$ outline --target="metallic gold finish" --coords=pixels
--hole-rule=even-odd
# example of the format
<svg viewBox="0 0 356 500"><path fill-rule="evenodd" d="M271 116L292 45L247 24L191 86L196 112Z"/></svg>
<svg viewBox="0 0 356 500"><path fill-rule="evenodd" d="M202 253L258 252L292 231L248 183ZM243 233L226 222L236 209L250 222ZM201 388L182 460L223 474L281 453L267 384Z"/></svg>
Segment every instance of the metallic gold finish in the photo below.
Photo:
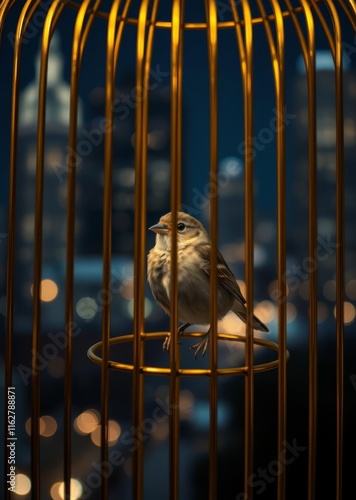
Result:
<svg viewBox="0 0 356 500"><path fill-rule="evenodd" d="M146 193L147 171L147 146L148 124L148 105L147 86L143 82L148 81L154 33L154 23L150 26L147 38L145 33L148 13L149 2L148 0L141 3L137 33L136 74L136 86L141 89L143 98L138 104L136 112L135 145L135 240L141 244L135 246L134 265L134 275L141 278L134 281L134 331L133 356L135 369L133 375L133 426L140 427L143 417L143 379L140 369L143 363L143 352L142 333L144 329L144 289L142 285L145 274L146 260ZM141 440L133 456L133 497L139 499L143 498L143 444ZM158 2L155 0L151 14L153 23L157 14Z"/></svg>
<svg viewBox="0 0 356 500"><path fill-rule="evenodd" d="M10 156L10 181L9 192L8 237L7 270L7 311L6 364L5 379L6 387L12 386L12 374L13 333L14 305L14 265L15 261L16 195L17 146L18 118L19 76L22 42L23 36L31 19L40 1L27 0L22 10L17 25L14 50L13 75L13 88L11 106L11 133ZM39 401L40 395L39 374L36 367L35 353L32 358L32 368L33 366L31 392L32 401L31 426L31 472L35 482L33 490L33 499L39 498L39 481L40 477L39 462ZM33 341L32 346L36 354L40 340L40 330L38 326L40 316L38 296L39 290L38 282L36 291L34 287ZM4 476L6 479L10 467L5 453L4 468L5 472ZM4 4L0 14L5 15L12 6ZM6 498L10 498L10 493L6 486L6 481L4 481L5 494ZM4 419L5 425L7 422L7 414ZM7 403L3 406L6 412ZM5 427L5 436L7 433L7 427Z"/></svg>
<svg viewBox="0 0 356 500"><path fill-rule="evenodd" d="M210 422L209 445L209 499L213 500L217 498L217 474L218 442L218 380L217 376L218 362L217 337L217 319L218 315L217 302L217 285L218 231L217 223L218 219L218 196L213 196L210 201L210 229L211 247L210 264L211 268L210 283L210 370ZM210 177L211 191L218 194L218 83L217 50L218 39L216 6L214 0L205 0L205 8L208 28L207 33L210 89Z"/></svg>
<svg viewBox="0 0 356 500"><path fill-rule="evenodd" d="M43 25L38 102L36 193L35 193L34 286L33 287L32 380L31 380L31 498L38 500L41 494L40 430L40 374L35 355L41 350L41 301L45 120L46 113L47 69L51 39L62 14L69 7L76 12L71 58L69 149L76 151L80 64L96 19L107 24L106 38L105 115L107 125L104 150L103 250L102 286L104 291L110 288L112 247L113 123L113 104L124 28L136 30L136 85L143 97L137 101L135 123L134 324L133 333L112 338L110 303L103 303L101 340L88 350L89 359L101 367L101 464L108 462L109 387L110 388L110 370L132 373L132 427L139 427L144 417L144 381L147 376L168 376L171 413L169 414L169 499L179 500L180 381L182 377L208 377L210 386L209 500L218 498L218 378L244 376L244 495L251 499L256 495L249 479L254 472L254 433L255 374L278 369L278 456L283 451L287 433L287 325L286 299L278 304L278 343L255 338L249 321L246 326L246 337L217 333L218 196L210 197L211 282L210 282L210 325L211 325L209 368L182 368L178 343L178 303L176 212L182 204L182 132L183 81L183 42L186 31L205 31L207 36L210 121L210 179L218 179L218 48L219 30L234 30L240 61L243 90L244 138L247 150L253 146L253 56L255 27L263 26L271 57L276 106L278 289L284 299L286 298L286 155L283 115L285 113L285 38L289 35L284 25L288 21L297 34L306 69L307 90L308 89L308 182L309 182L308 256L312 259L317 245L317 181L318 183L316 125L316 29L320 25L330 47L335 67L336 111L336 499L341 499L343 490L343 440L344 440L344 288L345 288L345 207L344 207L343 44L340 19L340 12L356 30L356 4L354 0L229 0L231 18L218 20L217 0L204 0L205 21L196 23L185 18L186 0L172 0L171 20L162 20L159 17L159 0L141 0L138 18L132 16L132 0L113 0L108 11L103 10L101 0L83 0L83 2L52 0ZM156 30L171 30L170 62L170 86L171 86L171 210L173 214L170 332L145 332L147 161L149 111L148 86ZM16 245L16 172L17 166L20 65L26 32L41 3L40 0L26 0L18 19L13 53L12 98L11 99L9 210L8 215L5 387L12 386L14 348L14 270ZM68 155L65 320L68 341L65 348L64 459L63 458L64 494L68 499L71 495L70 481L72 476L72 328L74 318L75 215L76 215L76 155ZM316 269L309 273L308 500L316 497L318 368L317 294L318 274ZM245 155L245 280L247 284L247 315L250 319L254 303L254 163L251 155ZM144 363L144 344L159 341L171 334L169 361L164 367ZM243 366L218 366L218 340L238 342L245 350ZM135 500L142 500L144 496L144 457L142 440L133 454L132 492ZM113 346L129 343L133 346L133 362L129 364L111 359L110 348ZM275 352L276 359L256 365L253 350L257 347ZM3 34L4 22L16 3L15 0L5 0L0 4L0 34ZM278 474L278 500L286 499L286 476L283 470ZM106 473L102 475L101 499L109 499L109 482ZM183 336L198 339L203 334L191 332ZM218 182L210 181L212 191L217 192ZM5 484L4 497L11 498ZM8 473L6 450L4 472Z"/></svg>
<svg viewBox="0 0 356 500"><path fill-rule="evenodd" d="M35 253L33 294L34 300L33 325L32 346L32 371L31 398L32 402L31 415L31 472L36 484L33 489L33 498L39 498L40 471L39 462L40 453L39 440L40 396L40 378L36 363L36 355L39 350L40 342L41 325L40 316L40 291L41 269L42 243L42 233L41 208L42 200L41 196L42 186L42 171L37 173L36 182L35 236L35 251L40 253ZM29 22L36 10L39 3L28 0L22 9L17 26L14 53L12 110L11 149L10 155L11 173L15 174L17 157L16 155L17 141L18 117L18 82L22 42L23 37ZM11 325L9 329L10 336L13 325L13 305L11 302L13 298L9 295L8 310L9 308ZM13 202L15 205L15 178L10 181L10 191L13 190ZM8 264L13 274L14 254L8 257ZM16 206L10 206L9 215L9 221L15 217L14 211ZM10 235L13 245L15 241L15 235ZM15 227L8 226L14 231ZM12 289L9 294L13 294Z"/></svg>
<svg viewBox="0 0 356 500"><path fill-rule="evenodd" d="M40 285L41 287L42 263L42 228L43 206L43 184L44 162L45 122L47 76L50 39L63 7L59 2L55 1L51 6L47 15L43 33L40 70L39 91L37 145L36 195L35 219L34 278L33 294L34 298L33 339L33 375L37 381L33 383L33 402L38 399L38 404L32 413L31 422L31 438L35 441L33 444L33 449L38 451L33 453L32 460L32 467L38 467L38 472L34 472L37 476L40 485L39 466L37 462L39 456L39 444L40 394L40 381L39 372L36 368L36 358L40 346L39 339L41 332ZM32 493L40 497L39 489Z"/></svg>
<svg viewBox="0 0 356 500"><path fill-rule="evenodd" d="M283 124L285 101L284 76L284 21L278 0L270 0L276 22L276 40L274 42L270 24L264 20L265 31L271 55L275 88L275 93L277 116L277 131L276 135L277 147L277 233L278 243L277 247L278 257L278 289L282 297L286 298L287 294L286 283L284 278L286 271L286 176L285 153L285 128ZM278 385L278 455L283 451L286 438L286 425L287 421L286 408L287 399L286 348L287 335L286 326L287 322L286 305L286 299L278 302L278 328L279 350ZM285 470L281 470L278 476L278 500L284 499L286 487L285 480ZM266 14L261 0L257 0L264 19Z"/></svg>
<svg viewBox="0 0 356 500"><path fill-rule="evenodd" d="M334 31L334 38L335 90L336 136L336 240L337 244L336 255L336 490L335 495L336 499L341 499L343 492L342 486L343 484L343 449L344 419L343 411L344 409L344 308L345 286L345 212L344 189L344 147L343 90L343 56L342 35L339 17L332 0L326 0L326 4L331 17Z"/></svg>
<svg viewBox="0 0 356 500"><path fill-rule="evenodd" d="M169 388L169 399L172 409L169 419L170 432L169 447L169 472L170 476L169 489L169 496L174 500L179 500L179 426L180 422L179 399L180 384L178 374L180 363L180 352L178 342L178 289L177 266L177 215L181 202L181 145L182 138L181 123L182 109L182 81L183 41L182 21L184 13L184 1L178 0L173 0L172 9L171 54L171 175L170 183L171 189L170 205L172 214L172 225L173 229L172 236L171 261L170 304L170 334L171 338L170 351L170 364L171 374Z"/></svg>
<svg viewBox="0 0 356 500"><path fill-rule="evenodd" d="M8 236L7 259L6 282L6 334L4 388L12 387L13 357L13 340L14 334L13 329L14 307L14 277L15 255L16 202L16 170L17 148L18 110L18 96L19 60L20 54L17 46L14 55L13 78L13 90L11 102L11 133L10 156L9 189L8 220ZM0 7L0 36L1 36L6 17L13 6L14 2L3 2ZM3 451L4 469L4 479L9 472L8 456L8 452L5 446ZM7 400L4 400L4 426L3 431L5 436L7 432ZM10 498L10 491L6 488L4 494L7 500ZM23 23L25 15L27 11L23 11L19 22ZM18 45L21 38L21 32L18 28L17 35ZM6 389L4 392L4 398L7 398ZM30 8L29 2L26 10Z"/></svg>
<svg viewBox="0 0 356 500"><path fill-rule="evenodd" d="M67 343L65 353L65 365L66 369L65 382L64 430L65 434L64 455L64 482L65 496L70 499L71 481L71 468L72 400L72 342L74 315L73 309L74 303L74 273L75 239L76 181L76 155L68 155L67 211L66 225L67 229L66 238L66 286L65 309L65 319L67 338ZM87 15L91 0L84 0L79 10L75 23L72 52L71 69L70 98L69 139L69 151L76 151L77 135L78 107L79 79L83 39L88 36L93 17L89 16L87 27L84 22ZM97 6L97 1L94 11Z"/></svg>
<svg viewBox="0 0 356 500"><path fill-rule="evenodd" d="M245 419L244 426L245 442L244 453L245 464L244 473L244 491L247 496L252 496L252 486L249 478L253 472L254 440L254 430L253 426L254 416L254 373L253 369L254 363L253 336L252 321L254 293L254 205L253 197L254 183L253 171L254 165L252 155L246 155L244 160L245 166L245 272L247 308L246 315L246 339L245 362L247 369L245 381L244 415ZM244 22L244 62L241 58L242 79L244 99L244 137L247 148L252 147L253 129L253 101L252 97L253 79L253 33L251 12L248 0L243 0L242 7ZM240 57L242 53L241 48Z"/></svg>
<svg viewBox="0 0 356 500"><path fill-rule="evenodd" d="M234 375L246 375L249 367L246 366L231 368L217 368L217 375L225 376ZM149 366L145 365L140 367L140 372L155 375L170 375L171 368ZM211 376L211 369L184 369L180 368L177 375L184 376ZM102 342L100 341L89 348L88 352L88 356L95 364L102 365L102 358L96 354L96 351L102 349ZM253 369L255 373L271 370L278 367L278 360L254 365ZM129 372L134 370L134 365L109 360L108 363L109 368L116 369L122 371ZM253 341L255 345L261 346L274 351L278 352L279 348L277 343L254 337ZM245 343L245 336L218 333L218 339L233 342ZM110 346L133 341L133 334L129 334L111 338L109 342ZM169 332L151 332L142 334L142 338L146 341L161 339L165 338ZM201 333L193 332L189 332L189 334L185 333L184 337L194 338L203 336ZM287 350L287 358L289 358L289 353Z"/></svg>
<svg viewBox="0 0 356 500"><path fill-rule="evenodd" d="M107 42L106 86L105 103L105 113L106 123L109 124L105 137L104 154L104 178L103 243L103 290L108 290L111 273L112 222L112 167L113 145L113 120L112 103L114 99L115 79L115 62L114 55L116 24L118 10L120 5L120 0L115 0L112 5L108 21ZM108 440L109 396L109 378L108 367L110 328L110 303L106 302L103 306L102 317L102 325L103 361L101 369L101 464L107 463L108 459ZM104 500L108 499L108 477L104 473L101 488L101 495Z"/></svg>
<svg viewBox="0 0 356 500"><path fill-rule="evenodd" d="M309 258L313 258L315 249L317 245L317 168L316 103L315 47L315 36L314 19L309 5L305 0L301 0L304 11L307 31L307 41L305 38L299 21L292 11L289 0L286 0L287 5L301 45L303 57L307 72L308 98L309 148L308 158L309 162ZM318 353L317 344L317 268L309 272L309 295L310 299L309 316L309 413L308 482L308 499L313 500L315 496L316 461L317 457L316 449L317 441L317 393L318 389L317 380Z"/></svg>

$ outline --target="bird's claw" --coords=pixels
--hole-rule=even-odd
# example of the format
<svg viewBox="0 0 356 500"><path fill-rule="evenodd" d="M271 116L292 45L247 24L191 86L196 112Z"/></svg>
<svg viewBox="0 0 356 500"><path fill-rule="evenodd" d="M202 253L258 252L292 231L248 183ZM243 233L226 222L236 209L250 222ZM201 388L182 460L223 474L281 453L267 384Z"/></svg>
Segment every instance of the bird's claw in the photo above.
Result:
<svg viewBox="0 0 356 500"><path fill-rule="evenodd" d="M166 335L168 336L166 337L162 346L162 350L168 352L169 350L171 339L170 335ZM178 340L178 344L181 344L180 340L179 342Z"/></svg>
<svg viewBox="0 0 356 500"><path fill-rule="evenodd" d="M202 349L202 356L203 358L205 354L208 347L209 341L209 336L206 336L199 342L191 346L188 350L189 351L193 349L195 349L194 357L197 358L197 356Z"/></svg>
<svg viewBox="0 0 356 500"><path fill-rule="evenodd" d="M162 347L163 351L167 351L168 353L170 344L171 339L170 335L167 335L165 339Z"/></svg>

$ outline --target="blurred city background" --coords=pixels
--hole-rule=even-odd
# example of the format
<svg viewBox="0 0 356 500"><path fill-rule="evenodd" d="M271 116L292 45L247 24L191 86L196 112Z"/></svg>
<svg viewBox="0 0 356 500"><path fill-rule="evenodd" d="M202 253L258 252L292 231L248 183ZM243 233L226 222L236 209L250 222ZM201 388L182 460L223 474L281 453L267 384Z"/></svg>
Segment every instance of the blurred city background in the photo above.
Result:
<svg viewBox="0 0 356 500"><path fill-rule="evenodd" d="M42 498L64 499L62 479L64 336L67 156L77 155L74 360L73 369L73 498L100 499L100 369L87 358L87 349L101 338L101 313L103 301L111 302L111 336L133 333L134 126L138 96L135 86L135 26L126 27L119 59L114 110L113 230L112 288L102 291L102 251L105 49L106 21L97 18L84 53L81 74L77 151L68 151L70 56L75 11L68 8L62 17L51 43L47 98L43 219L42 347L38 360L41 376L41 430ZM308 276L311 269L318 268L318 306L319 368L317 498L324 498L335 486L335 256L335 95L333 61L324 35L317 24L318 214L318 245L313 262L308 259L308 121L305 67L292 23L286 18L286 48L287 226L288 348L291 354L288 364L288 443L292 449L295 441L300 448L287 468L287 499L306 498L308 416ZM254 30L254 148L245 152L243 129L243 104L239 61L234 30L219 31L219 242L222 253L244 290L244 153L253 155L255 163L255 311L272 331L266 338L277 342L277 185L275 127L276 112L271 60L262 25ZM23 47L20 81L19 139L17 166L14 383L17 394L17 436L18 497L30 498L30 386L35 186L39 51L43 21L39 16ZM137 439L145 440L145 498L168 499L168 378L148 377L145 383L145 414L148 424L142 431L131 428L131 374L112 372L110 378L110 451L117 450L125 459L110 472L110 498L131 499L131 454ZM344 64L346 256L345 337L345 500L353 489L356 395L356 271L356 196L356 37L344 18ZM209 106L208 65L205 31L186 32L184 44L183 133L183 209L209 226ZM170 209L170 30L156 30L149 91L148 181L147 228ZM181 499L198 500L208 498L209 380L181 379ZM219 499L241 499L243 481L243 377L225 377L219 381ZM256 374L255 495L263 499L276 499L276 473L268 467L275 458L277 446L277 372ZM1 182L0 187L0 314L1 330L0 359L2 392L5 344L7 219L9 179L10 99L0 99ZM0 58L2 95L11 95L12 59L16 21L22 2L18 2L5 24ZM146 283L146 332L168 330L170 320L157 305ZM243 365L243 347L221 342L219 352L221 366ZM168 357L157 340L146 343L145 363L168 365ZM183 365L208 367L208 358L195 360L188 348L194 341L183 338L180 346ZM244 334L244 324L230 315L218 326L220 331ZM131 362L131 345L123 344L112 349L110 358ZM204 15L200 2L187 2L187 19L200 20ZM256 347L256 363L273 359L274 355ZM219 20L232 16L228 2L220 2ZM169 2L160 8L161 18L169 17ZM154 235L147 233L147 253L154 243ZM158 406L161 419L152 418ZM49 2L43 2L43 14L48 10Z"/></svg>

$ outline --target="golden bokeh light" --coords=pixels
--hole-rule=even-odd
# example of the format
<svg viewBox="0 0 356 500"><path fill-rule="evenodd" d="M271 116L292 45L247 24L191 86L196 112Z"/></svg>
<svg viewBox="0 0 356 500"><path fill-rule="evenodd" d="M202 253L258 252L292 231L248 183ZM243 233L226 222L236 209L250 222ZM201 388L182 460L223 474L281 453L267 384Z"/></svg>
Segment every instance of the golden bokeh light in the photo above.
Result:
<svg viewBox="0 0 356 500"><path fill-rule="evenodd" d="M351 324L354 320L356 316L356 311L355 307L352 303L348 302L344 302L344 323L347 324ZM336 319L336 307L335 305L334 312L334 316Z"/></svg>
<svg viewBox="0 0 356 500"><path fill-rule="evenodd" d="M28 435L31 435L31 417L27 419L25 426L26 431ZM45 427L45 423L42 418L40 418L39 427L39 432L41 436L44 431Z"/></svg>
<svg viewBox="0 0 356 500"><path fill-rule="evenodd" d="M58 426L56 421L52 416L46 415L42 417L41 418L41 419L44 424L44 429L41 435L45 437L50 437L54 435L57 430Z"/></svg>
<svg viewBox="0 0 356 500"><path fill-rule="evenodd" d="M349 299L354 300L356 300L356 280L350 280L346 285L345 290L347 295Z"/></svg>
<svg viewBox="0 0 356 500"><path fill-rule="evenodd" d="M57 430L58 426L56 421L52 416L46 415L41 417L40 416L39 428L39 432L41 436L46 437L50 437L54 435ZM30 436L31 434L31 417L27 419L25 426L26 431Z"/></svg>
<svg viewBox="0 0 356 500"><path fill-rule="evenodd" d="M270 296L271 299L277 302L281 300L283 300L282 293L279 289L279 287L278 280L276 279L269 284L268 288L268 292ZM287 284L285 285L286 289L286 296L290 295L289 294L289 288Z"/></svg>
<svg viewBox="0 0 356 500"><path fill-rule="evenodd" d="M92 433L97 427L99 423L99 418L98 413L94 410L87 410L82 413L75 419L74 423L74 427L78 434L84 435Z"/></svg>
<svg viewBox="0 0 356 500"><path fill-rule="evenodd" d="M246 285L244 281L242 280L237 280L237 283L240 288L241 292L245 298L246 295Z"/></svg>
<svg viewBox="0 0 356 500"><path fill-rule="evenodd" d="M41 281L40 288L40 300L44 302L50 302L54 300L57 296L58 294L58 287L56 283L52 280L50 279L45 279ZM31 294L33 297L33 284L31 287Z"/></svg>
<svg viewBox="0 0 356 500"><path fill-rule="evenodd" d="M294 321L297 317L297 309L295 305L291 303L287 303L286 307L287 315L287 322L290 323Z"/></svg>
<svg viewBox="0 0 356 500"><path fill-rule="evenodd" d="M64 486L64 482L55 482L51 488L50 492L52 500L64 500L65 496ZM70 500L77 500L82 496L83 490L81 482L77 479L71 478L70 485L71 489Z"/></svg>
<svg viewBox="0 0 356 500"><path fill-rule="evenodd" d="M264 300L257 304L257 305L255 309L255 313L263 322L268 324L269 323L275 318L276 314L276 308L272 301L266 300Z"/></svg>
<svg viewBox="0 0 356 500"><path fill-rule="evenodd" d="M108 442L109 446L112 446L116 444L119 438L121 433L121 428L117 421L111 420L109 420L108 425ZM101 425L97 425L97 426L93 431L91 434L91 439L93 443L97 446L101 446Z"/></svg>
<svg viewBox="0 0 356 500"><path fill-rule="evenodd" d="M195 398L192 392L184 389L180 391L179 400L179 406L181 417L183 420L187 420L191 417L193 408L195 403Z"/></svg>
<svg viewBox="0 0 356 500"><path fill-rule="evenodd" d="M31 488L31 481L29 477L27 475L19 473L15 475L15 489L14 491L17 495L22 496L26 495L30 492Z"/></svg>
<svg viewBox="0 0 356 500"><path fill-rule="evenodd" d="M169 436L169 423L168 419L165 421L161 422L157 424L157 427L153 435L153 438L158 441L165 441Z"/></svg>

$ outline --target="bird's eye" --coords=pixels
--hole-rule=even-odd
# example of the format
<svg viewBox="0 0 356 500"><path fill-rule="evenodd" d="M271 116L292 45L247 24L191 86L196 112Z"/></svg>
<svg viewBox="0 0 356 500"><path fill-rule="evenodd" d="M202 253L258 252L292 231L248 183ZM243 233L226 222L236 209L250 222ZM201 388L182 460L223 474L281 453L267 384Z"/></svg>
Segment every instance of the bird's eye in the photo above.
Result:
<svg viewBox="0 0 356 500"><path fill-rule="evenodd" d="M185 228L186 227L184 223L178 223L177 226L178 231L183 231Z"/></svg>

